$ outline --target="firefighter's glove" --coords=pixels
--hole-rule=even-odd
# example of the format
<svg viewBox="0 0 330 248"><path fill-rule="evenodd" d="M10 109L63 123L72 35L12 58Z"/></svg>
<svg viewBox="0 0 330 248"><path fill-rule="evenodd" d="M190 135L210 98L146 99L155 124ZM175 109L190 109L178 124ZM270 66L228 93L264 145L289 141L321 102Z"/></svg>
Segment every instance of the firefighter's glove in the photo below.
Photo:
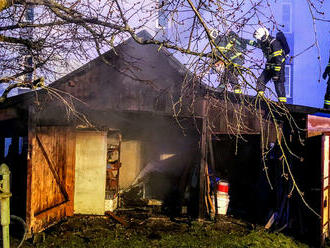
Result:
<svg viewBox="0 0 330 248"><path fill-rule="evenodd" d="M272 65L268 63L266 63L266 70L271 70L272 69Z"/></svg>

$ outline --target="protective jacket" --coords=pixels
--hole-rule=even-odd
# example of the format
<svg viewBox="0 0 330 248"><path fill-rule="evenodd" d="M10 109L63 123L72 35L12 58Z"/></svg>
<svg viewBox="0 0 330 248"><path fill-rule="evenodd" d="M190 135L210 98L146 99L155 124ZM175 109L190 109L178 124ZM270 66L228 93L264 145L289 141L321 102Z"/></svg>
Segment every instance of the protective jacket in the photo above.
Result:
<svg viewBox="0 0 330 248"><path fill-rule="evenodd" d="M266 62L266 70L271 70L275 79L279 77L280 75L281 67L285 61L285 54L281 44L278 40L270 36L265 42L258 42L251 40L248 41L251 46L257 47L261 49L267 61Z"/></svg>
<svg viewBox="0 0 330 248"><path fill-rule="evenodd" d="M329 109L330 109L330 58L329 56L329 61L322 76L325 81L327 77L328 78L327 85L326 93L324 99L324 108Z"/></svg>
<svg viewBox="0 0 330 248"><path fill-rule="evenodd" d="M329 61L327 66L323 74L323 79L326 79L328 76L330 80L330 58L329 56Z"/></svg>
<svg viewBox="0 0 330 248"><path fill-rule="evenodd" d="M224 36L218 36L215 40L217 47L223 54L225 57L233 63L240 65L243 65L244 61L244 52L246 49L246 43L242 42L242 41L238 36L237 34L231 31L228 35ZM221 56L220 52L217 49L217 55Z"/></svg>
<svg viewBox="0 0 330 248"><path fill-rule="evenodd" d="M285 81L285 54L282 45L278 40L273 37L269 36L266 41L262 42L258 42L251 40L242 39L244 42L250 45L261 49L266 59L266 64L265 68L259 77L258 77L256 86L257 90L260 95L264 94L264 91L269 80L272 79L275 85L275 89L280 102L286 102L286 96L284 83Z"/></svg>
<svg viewBox="0 0 330 248"><path fill-rule="evenodd" d="M223 65L224 70L221 74L221 80L219 88L224 87L229 84L230 84L234 90L234 93L241 94L242 92L241 87L239 83L238 77L239 73L236 65L244 65L244 53L246 49L247 45L243 42L241 40L235 32L230 31L228 35L221 36L217 36L215 40L216 48L216 52L219 57L225 56L225 60L229 60L230 63L225 66L222 61L215 62L215 66L218 66L219 63Z"/></svg>

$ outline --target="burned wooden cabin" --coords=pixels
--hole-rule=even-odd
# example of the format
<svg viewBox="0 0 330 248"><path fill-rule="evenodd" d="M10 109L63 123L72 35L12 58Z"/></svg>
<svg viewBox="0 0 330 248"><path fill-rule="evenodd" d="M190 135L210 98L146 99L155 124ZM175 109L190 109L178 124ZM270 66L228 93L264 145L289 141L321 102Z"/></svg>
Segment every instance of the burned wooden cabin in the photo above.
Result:
<svg viewBox="0 0 330 248"><path fill-rule="evenodd" d="M261 147L267 141L261 141L261 130L269 130L268 143L276 143L276 133L273 125L267 121L267 129L253 114L251 109L240 107L246 103L233 95L225 96L206 87L165 49L150 45L138 45L133 40L129 40L55 82L45 89L31 92L10 98L0 106L0 160L9 164L12 172L12 185L11 212L26 219L30 234L38 232L67 216L75 214L90 214L103 215L105 211L118 205L118 192L140 182L145 177L149 176L143 183L143 196L165 201L170 193L176 194L175 205L179 208L186 204L190 206L192 214L204 217L207 211L205 201L205 167L209 166L218 177L227 179L230 184L230 213L253 221L262 220L258 213L264 212L262 217L267 215L263 201L265 192L258 190L267 188L261 179L263 175ZM300 160L291 159L297 173L297 178L310 205L322 217L320 222L313 214L306 216L318 227L313 229L318 235L328 236L328 215L329 135L330 119L326 117L316 117L316 113L328 113L319 109L288 105L289 110L300 128L299 136L290 127L290 122L279 116L284 134L290 142L289 146L299 155ZM243 127L238 128L237 111ZM226 107L228 96L233 102ZM306 142L298 142L302 136ZM140 36L149 36L145 31ZM186 200L187 190L191 193ZM235 134L242 138L237 140ZM173 194L168 198L173 200Z"/></svg>
<svg viewBox="0 0 330 248"><path fill-rule="evenodd" d="M163 166L158 166L156 171L150 170L155 175L149 177L153 187L145 186L145 194L151 197L165 197L182 174L196 159L199 135L193 126L198 125L198 116L193 121L184 117L172 118L172 101L178 98L179 89L186 80L186 69L166 51L155 46L139 46L130 39L111 51L55 82L47 88L13 97L0 106L1 143L1 152L0 159L8 164L12 172L12 187L11 210L13 214L23 217L27 222L29 234L38 232L67 216L75 214L91 214L102 215L117 205L117 196L119 189L125 189L131 185L146 165L151 163L168 166L166 171L159 177L159 171ZM142 32L141 36L149 34Z"/></svg>

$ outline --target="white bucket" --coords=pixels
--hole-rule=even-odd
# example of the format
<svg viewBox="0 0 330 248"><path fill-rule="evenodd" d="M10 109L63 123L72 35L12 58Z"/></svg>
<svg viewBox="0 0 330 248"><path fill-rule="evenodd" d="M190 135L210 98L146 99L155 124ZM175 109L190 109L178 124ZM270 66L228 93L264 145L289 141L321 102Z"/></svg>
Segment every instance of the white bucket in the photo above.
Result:
<svg viewBox="0 0 330 248"><path fill-rule="evenodd" d="M229 195L227 194L217 194L218 213L219 214L226 215L228 209L229 201Z"/></svg>

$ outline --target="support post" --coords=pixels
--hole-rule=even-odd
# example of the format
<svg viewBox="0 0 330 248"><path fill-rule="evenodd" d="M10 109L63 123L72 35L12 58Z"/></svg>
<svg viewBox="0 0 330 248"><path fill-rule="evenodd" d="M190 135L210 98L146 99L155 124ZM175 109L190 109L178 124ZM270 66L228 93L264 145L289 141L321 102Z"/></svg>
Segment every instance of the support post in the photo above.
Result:
<svg viewBox="0 0 330 248"><path fill-rule="evenodd" d="M28 144L27 165L27 179L26 211L26 223L28 230L29 235L33 234L32 233L32 228L34 220L34 212L32 204L32 165L33 155L37 145L36 140L36 113L35 106L31 106L29 107L28 118Z"/></svg>
<svg viewBox="0 0 330 248"><path fill-rule="evenodd" d="M3 237L3 248L10 248L9 230L10 218L10 195L11 197L10 188L10 172L8 167L5 163L0 166L0 176L2 176L1 185L0 201L1 205L1 221Z"/></svg>
<svg viewBox="0 0 330 248"><path fill-rule="evenodd" d="M213 149L212 134L209 134L208 137L208 146L210 155L211 167L213 173L212 175L213 183L214 181L213 188L213 192L215 207L215 214L218 215L218 205L217 198L216 181L215 170L216 172L215 166L215 162Z"/></svg>
<svg viewBox="0 0 330 248"><path fill-rule="evenodd" d="M207 143L206 145L207 137L207 100L206 97L203 101L203 111L202 116L203 114L202 125L202 130L200 142L201 158L199 176L199 208L198 215L199 219L203 219L205 216L205 168L207 160Z"/></svg>

